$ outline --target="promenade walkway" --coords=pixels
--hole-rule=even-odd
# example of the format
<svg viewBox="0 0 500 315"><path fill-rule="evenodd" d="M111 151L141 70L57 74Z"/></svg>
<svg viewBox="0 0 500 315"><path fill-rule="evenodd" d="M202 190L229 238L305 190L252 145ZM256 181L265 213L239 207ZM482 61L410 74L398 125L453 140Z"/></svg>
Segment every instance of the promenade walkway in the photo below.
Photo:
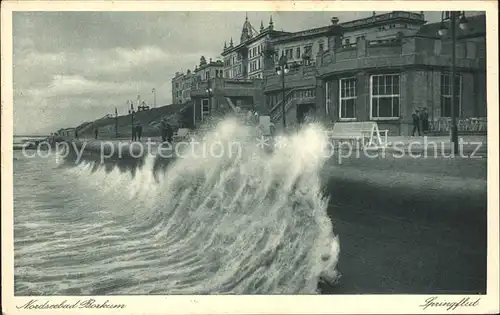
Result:
<svg viewBox="0 0 500 315"><path fill-rule="evenodd" d="M396 150L396 149L414 152L430 151L445 152L451 152L453 145L449 136L427 136L415 137L393 136L388 136L388 142L387 149L391 150ZM459 152L470 154L471 153L487 154L488 150L488 140L486 135L481 136L459 136Z"/></svg>

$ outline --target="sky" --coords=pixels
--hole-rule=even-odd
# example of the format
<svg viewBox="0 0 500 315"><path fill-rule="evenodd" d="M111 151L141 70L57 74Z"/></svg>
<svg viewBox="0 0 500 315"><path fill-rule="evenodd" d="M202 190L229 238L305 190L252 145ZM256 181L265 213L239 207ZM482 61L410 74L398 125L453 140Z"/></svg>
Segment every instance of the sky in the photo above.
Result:
<svg viewBox="0 0 500 315"><path fill-rule="evenodd" d="M246 14L255 29L259 30L261 19L267 27L271 14L276 30L295 31L329 25L332 16L337 16L341 22L371 16L373 12L233 12L177 12L13 12L13 50L14 134L21 135L49 134L60 128L73 127L85 121L91 121L113 112L116 107L120 116L127 113L127 100L136 100L138 95L149 104L153 103L152 88L156 90L156 106L171 104L171 80L177 71L193 70L202 55L207 59L220 57L224 43L232 37L235 44L239 43L239 39ZM425 12L426 21L435 22L440 20L440 12Z"/></svg>

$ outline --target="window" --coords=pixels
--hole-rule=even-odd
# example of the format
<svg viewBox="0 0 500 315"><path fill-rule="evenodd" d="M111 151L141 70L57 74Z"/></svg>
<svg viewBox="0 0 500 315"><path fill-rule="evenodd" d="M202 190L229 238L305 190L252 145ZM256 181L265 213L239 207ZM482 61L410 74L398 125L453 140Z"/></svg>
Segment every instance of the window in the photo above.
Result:
<svg viewBox="0 0 500 315"><path fill-rule="evenodd" d="M298 47L296 49L296 57L298 60L301 56L301 49L302 48Z"/></svg>
<svg viewBox="0 0 500 315"><path fill-rule="evenodd" d="M397 73L392 75L373 75L370 79L371 103L371 119L382 118L399 118L400 114L400 92L399 83L400 77Z"/></svg>
<svg viewBox="0 0 500 315"><path fill-rule="evenodd" d="M339 97L340 95L339 102L340 106L339 107L339 119L351 119L356 117L355 111L356 107L356 101L357 95L356 86L357 82L356 78L347 78L339 80Z"/></svg>
<svg viewBox="0 0 500 315"><path fill-rule="evenodd" d="M319 52L323 52L324 48L324 44L323 41L320 41L319 44Z"/></svg>
<svg viewBox="0 0 500 315"><path fill-rule="evenodd" d="M329 109L331 106L332 101L331 94L331 83L327 81L325 85L325 99L326 97L325 106L325 111L328 116L329 113Z"/></svg>
<svg viewBox="0 0 500 315"><path fill-rule="evenodd" d="M261 69L261 62L259 58L257 61L258 62L257 69Z"/></svg>
<svg viewBox="0 0 500 315"><path fill-rule="evenodd" d="M312 51L312 45L309 45L305 47L305 54L310 54Z"/></svg>
<svg viewBox="0 0 500 315"><path fill-rule="evenodd" d="M452 100L451 83L451 75L447 74L441 74L441 117L451 117L451 104ZM455 107L456 117L460 116L461 94L461 76L456 74L455 83L455 97L456 95L455 103Z"/></svg>

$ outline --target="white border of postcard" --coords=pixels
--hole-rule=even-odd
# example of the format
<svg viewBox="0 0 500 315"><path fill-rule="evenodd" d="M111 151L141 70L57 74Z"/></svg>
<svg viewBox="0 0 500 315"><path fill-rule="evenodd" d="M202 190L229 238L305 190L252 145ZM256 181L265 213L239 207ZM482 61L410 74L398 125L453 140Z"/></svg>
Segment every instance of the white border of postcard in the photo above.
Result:
<svg viewBox="0 0 500 315"><path fill-rule="evenodd" d="M94 311L100 314L294 314L394 314L433 313L482 314L499 312L499 212L498 185L499 181L498 164L498 116L498 4L494 1L306 1L299 2L281 1L98 1L2 1L1 19L2 41L1 133L2 199L2 312L7 315L20 314L86 314ZM247 295L213 296L148 296L36 297L41 301L56 303L76 304L78 300L95 299L96 303L125 304L126 308L31 310L18 308L30 301L31 297L14 297L13 286L13 231L12 144L13 126L12 27L12 11L19 11L162 11L234 11L271 11L282 10L313 11L317 10L348 11L370 10L385 11L399 10L412 11L443 11L452 8L456 10L487 11L487 72L488 128L488 155L488 242L487 295L438 295L440 301L457 301L469 297L471 302L481 298L475 307L459 307L453 310L435 307L425 310L421 307L431 295L284 295L251 296Z"/></svg>

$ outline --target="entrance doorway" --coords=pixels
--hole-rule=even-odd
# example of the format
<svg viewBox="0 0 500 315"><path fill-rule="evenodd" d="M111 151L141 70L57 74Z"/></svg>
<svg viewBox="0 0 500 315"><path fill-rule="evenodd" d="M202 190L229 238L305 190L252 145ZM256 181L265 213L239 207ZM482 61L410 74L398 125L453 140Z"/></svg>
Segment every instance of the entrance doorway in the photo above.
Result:
<svg viewBox="0 0 500 315"><path fill-rule="evenodd" d="M297 122L300 124L304 123L306 116L310 115L314 115L316 108L315 104L314 103L311 103L307 104L298 104L297 107Z"/></svg>

